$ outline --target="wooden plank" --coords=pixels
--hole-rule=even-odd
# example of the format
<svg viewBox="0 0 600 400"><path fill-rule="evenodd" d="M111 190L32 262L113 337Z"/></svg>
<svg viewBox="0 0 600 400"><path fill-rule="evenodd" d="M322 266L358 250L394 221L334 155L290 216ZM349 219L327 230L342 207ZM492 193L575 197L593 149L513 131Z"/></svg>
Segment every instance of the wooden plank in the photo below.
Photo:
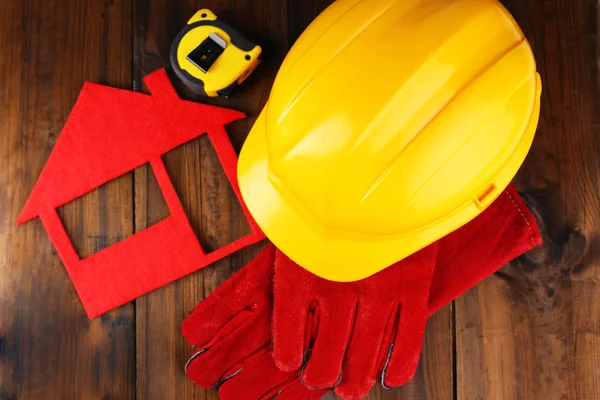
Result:
<svg viewBox="0 0 600 400"><path fill-rule="evenodd" d="M381 399L388 400L432 399L441 400L453 400L453 314L452 305L449 305L440 310L429 319L424 340L420 363L414 379L401 388L382 391Z"/></svg>
<svg viewBox="0 0 600 400"><path fill-rule="evenodd" d="M505 0L505 4L514 15L534 48L543 84L541 121L532 150L517 178L518 189L523 190L545 224L545 245L502 270L499 278L490 278L457 301L456 309L457 341L457 392L460 399L597 399L600 395L600 299L597 292L600 271L598 237L600 226L599 181L600 155L597 30L598 6L594 0L570 1Z"/></svg>
<svg viewBox="0 0 600 400"><path fill-rule="evenodd" d="M441 400L453 400L453 320L452 309L449 305L431 317L428 323L420 364L414 379L402 387L388 390L384 390L379 384L374 387L368 395L367 400L383 399L388 400L432 399ZM288 31L289 45L292 46L296 39L317 15L333 2L333 0L288 0ZM322 399L337 399L338 397L331 392Z"/></svg>
<svg viewBox="0 0 600 400"><path fill-rule="evenodd" d="M130 87L131 43L131 1L108 2L54 1L53 2L9 1L0 2L0 42L2 46L0 69L0 133L0 204L2 211L0 218L0 399L134 399L135 373L133 306L128 305L91 321L87 318L76 293L40 222L36 220L15 228L15 221L58 137L84 81L89 80L122 87ZM100 246L130 234L133 226L131 176L124 176L82 199L65 206L61 213L74 242L78 242L80 253L91 253Z"/></svg>
<svg viewBox="0 0 600 400"><path fill-rule="evenodd" d="M202 280L192 276L168 285L136 300L137 395L137 399L162 399L166 398L205 399L205 391L185 379L181 372L185 361L177 356L184 353L180 337L180 321L175 320L183 313L181 287L186 284L194 286ZM142 78L145 74L167 66L170 40L176 33L178 28L176 24L184 17L179 17L183 3L162 1L156 2L135 1L134 13L134 89L139 90L143 88ZM159 220L168 215L168 209L158 201L162 195L157 185L153 182L151 169L147 167L138 169L134 177L135 207L135 231L141 231L150 225L152 219ZM198 176L194 165L184 165L182 170L189 175L187 180L195 187ZM183 154L188 159L199 150L195 146ZM179 178L171 176L172 181L177 187ZM187 205L189 200L185 197L181 197L182 202ZM189 219L194 222L195 214Z"/></svg>
<svg viewBox="0 0 600 400"><path fill-rule="evenodd" d="M135 86L140 89L142 75L167 64L171 41L194 13L201 8L208 8L264 47L264 60L251 77L228 99L211 99L195 96L172 76L175 85L182 97L220 105L244 111L249 118L226 127L237 152L268 96L272 81L287 45L285 2L273 0L259 2L251 0L233 1L214 0L204 1L139 1L135 5ZM197 387L184 375L183 366L193 350L181 336L180 325L186 313L255 255L262 245L257 245L239 252L230 257L141 298L136 303L138 386L138 399L193 399L216 398L215 391L204 391ZM201 243L208 252L250 232L243 214L227 181L214 151L207 137L202 137L171 152L164 157L166 167ZM150 204L152 198L160 196L157 188L147 185L147 171L135 175L136 230L142 230L147 224L147 220L163 212Z"/></svg>

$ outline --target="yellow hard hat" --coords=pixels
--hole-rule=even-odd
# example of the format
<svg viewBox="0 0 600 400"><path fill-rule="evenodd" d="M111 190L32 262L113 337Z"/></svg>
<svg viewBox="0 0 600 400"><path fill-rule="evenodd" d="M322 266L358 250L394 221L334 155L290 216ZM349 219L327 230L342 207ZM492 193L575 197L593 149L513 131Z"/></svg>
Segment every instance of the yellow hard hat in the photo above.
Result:
<svg viewBox="0 0 600 400"><path fill-rule="evenodd" d="M541 84L532 51L521 30L506 9L495 0L338 0L320 15L300 37L287 56L277 76L268 101L249 134L239 157L238 176L241 192L248 209L269 239L292 260L315 274L334 281L352 281L365 278L406 257L464 225L490 205L509 184L529 151L539 118Z"/></svg>

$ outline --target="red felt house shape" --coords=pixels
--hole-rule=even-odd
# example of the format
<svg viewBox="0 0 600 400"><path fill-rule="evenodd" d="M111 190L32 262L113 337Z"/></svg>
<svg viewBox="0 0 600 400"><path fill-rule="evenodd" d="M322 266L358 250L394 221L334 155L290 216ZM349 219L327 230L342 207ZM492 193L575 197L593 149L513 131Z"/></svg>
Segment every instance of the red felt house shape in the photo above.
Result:
<svg viewBox="0 0 600 400"><path fill-rule="evenodd" d="M242 112L186 101L179 98L162 68L144 78L151 95L89 83L85 84L54 148L18 219L19 224L39 216L71 278L81 299L88 316L92 318L132 300L148 292L199 269L248 245L262 240L264 236L248 212L241 199L236 176L237 157L224 128L226 124L245 117ZM146 163L150 164L170 212L169 216L156 224L86 258L80 258L75 250L57 213L57 208ZM213 252L205 253L194 233L163 164L162 155L178 146L204 133L207 133L217 153L226 175L241 204L252 230L251 234Z"/></svg>

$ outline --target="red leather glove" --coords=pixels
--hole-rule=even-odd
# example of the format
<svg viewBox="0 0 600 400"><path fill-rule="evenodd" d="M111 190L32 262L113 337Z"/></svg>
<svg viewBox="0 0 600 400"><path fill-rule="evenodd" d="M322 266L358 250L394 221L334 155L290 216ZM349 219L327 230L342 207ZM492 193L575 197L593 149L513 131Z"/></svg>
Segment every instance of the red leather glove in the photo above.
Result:
<svg viewBox="0 0 600 400"><path fill-rule="evenodd" d="M429 312L433 314L512 260L542 243L542 239L536 219L520 197L513 185L510 185L498 199L483 213L460 229L438 241L438 257L430 291Z"/></svg>
<svg viewBox="0 0 600 400"><path fill-rule="evenodd" d="M183 334L189 342L202 348L187 362L186 371L198 385L205 387L219 385L219 395L224 399L268 399L280 393L281 398L300 399L318 398L334 385L340 397L357 398L369 391L383 366L395 376L403 372L402 381L409 379L417 365L427 316L427 303L437 246L436 244L365 280L351 283L335 283L319 278L295 264L270 244L262 253L197 306L191 315L183 323ZM273 314L275 346L280 342L291 357L299 356L298 364L284 370L275 366L272 359L270 319ZM298 299L280 304L279 315L286 313L285 321L280 317L276 325L272 307L273 279L273 257L276 277L287 284L275 285L275 298ZM388 352L392 338L397 336L396 332L409 340L401 340L404 352ZM300 371L305 355L312 350L306 367ZM318 298L318 305L311 305L311 298ZM293 341L294 346L285 346L289 340ZM296 295L283 297L285 292ZM345 379L339 379L343 369ZM404 312L399 313L400 302Z"/></svg>
<svg viewBox="0 0 600 400"><path fill-rule="evenodd" d="M318 399L328 390L312 391L301 384L298 371L290 373L279 370L273 362L271 347L271 326L274 264L276 248L271 243L246 266L216 289L211 295L197 305L191 314L184 320L182 330L188 342L199 349L186 364L186 372L195 383L204 388L218 387L219 396L223 399L273 399L276 395L278 400L299 399Z"/></svg>
<svg viewBox="0 0 600 400"><path fill-rule="evenodd" d="M321 364L314 360L329 360L325 357L315 358L318 342L327 343L319 337L320 321L334 321L328 315L322 318L323 304L311 311L291 310L307 317L306 329L297 329L293 337L303 345L285 346L292 361L296 362L298 351L305 355L311 342L313 350L305 369L288 372L279 371L270 356L270 322L274 248L270 245L265 251L198 305L190 317L184 321L183 332L190 343L201 348L186 366L188 375L198 384L205 387L219 385L219 394L222 399L269 399L278 394L277 399L315 399L326 393L326 389L312 391L300 383L319 371ZM511 186L499 199L475 220L438 242L438 253L429 303L428 315L453 299L510 260L542 242L535 220ZM392 364L393 349L386 354L386 345L382 346L376 355L363 353L356 348L352 349L352 343L368 343L372 346L373 341L363 342L353 338L347 352L342 360L342 380L346 376L345 385L341 380L333 390L347 398L360 398L375 382L376 374L361 373L358 367L353 367L355 361L372 367L374 363L386 384L398 376L390 378L392 372L408 370L401 364ZM303 299L315 297L297 282L288 294ZM327 287L314 276L316 282L308 282L308 288L319 288L318 296L325 296ZM276 270L285 272L291 279L297 277L296 271L305 278L302 270L282 269L277 264ZM355 284L363 290L377 286L364 282L372 279L376 281L381 273ZM387 324L382 343L392 337L393 325ZM283 293L284 285L277 281L274 293ZM336 288L332 293L341 297L342 292ZM357 319L355 325L369 330ZM274 317L283 322L276 308ZM276 259L285 263L287 259L282 255ZM310 301L299 300L310 308ZM322 364L327 369L331 364L327 361ZM295 318L303 326L305 320ZM377 297L382 303L390 300ZM355 328L352 332L366 332ZM379 312L375 307L371 307L374 313Z"/></svg>
<svg viewBox="0 0 600 400"><path fill-rule="evenodd" d="M418 364L427 318L428 300L437 252L437 242L368 278L354 282L333 282L320 278L291 261L282 253L277 250L275 268L273 327L273 353L276 364L282 371L294 371L304 366L301 377L306 386L312 388L327 388L335 386L337 394L343 398L354 398L366 395L380 372L384 375L382 382L389 387L402 385L413 376ZM317 310L316 335L313 343L305 343L305 323L310 306ZM304 364L304 349L308 347L310 352Z"/></svg>

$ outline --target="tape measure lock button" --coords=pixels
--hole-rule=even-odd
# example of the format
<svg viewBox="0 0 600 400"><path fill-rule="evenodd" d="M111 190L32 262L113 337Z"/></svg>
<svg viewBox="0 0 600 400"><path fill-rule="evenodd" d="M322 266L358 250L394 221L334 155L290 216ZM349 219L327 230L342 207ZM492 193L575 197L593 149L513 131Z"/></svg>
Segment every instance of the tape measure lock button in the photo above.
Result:
<svg viewBox="0 0 600 400"><path fill-rule="evenodd" d="M242 83L260 62L261 47L255 44L242 36L232 27L218 18L209 10L204 9L197 12L179 34L171 46L171 63L175 72L182 81L194 91L211 96L229 95L235 87Z"/></svg>

